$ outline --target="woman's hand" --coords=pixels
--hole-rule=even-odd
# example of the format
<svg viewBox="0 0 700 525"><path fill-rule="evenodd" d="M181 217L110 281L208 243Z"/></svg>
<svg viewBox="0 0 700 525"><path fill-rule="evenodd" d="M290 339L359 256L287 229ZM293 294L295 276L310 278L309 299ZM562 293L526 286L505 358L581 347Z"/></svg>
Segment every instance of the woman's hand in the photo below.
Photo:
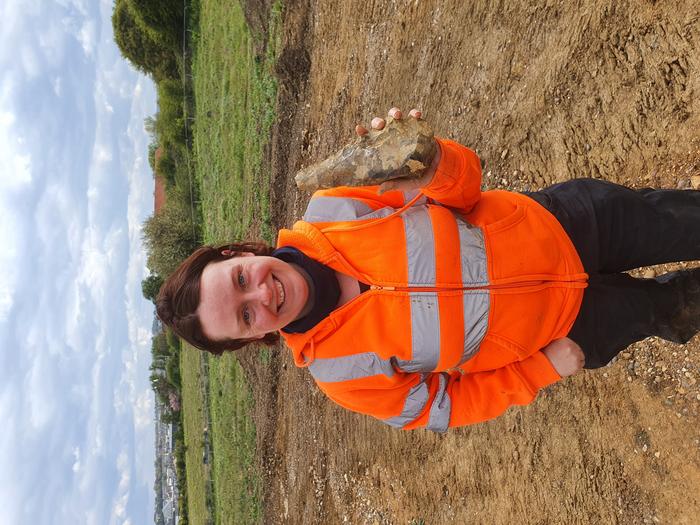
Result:
<svg viewBox="0 0 700 525"><path fill-rule="evenodd" d="M432 180L441 157L439 144L431 164L419 178L399 178L390 180L381 184L379 190L379 194L392 190L409 191L422 188L428 185ZM371 128L375 130L380 130L384 128L386 124L385 119L378 117L374 117L371 122ZM388 111L388 115L396 120L400 120L403 115L401 109L394 107ZM355 129L357 136L364 136L370 131L361 124L358 124ZM422 117L422 112L417 109L410 109L409 116L419 119Z"/></svg>
<svg viewBox="0 0 700 525"><path fill-rule="evenodd" d="M542 350L560 376L565 377L573 375L582 370L584 365L585 357L579 345L569 338L565 337L553 341L545 347Z"/></svg>

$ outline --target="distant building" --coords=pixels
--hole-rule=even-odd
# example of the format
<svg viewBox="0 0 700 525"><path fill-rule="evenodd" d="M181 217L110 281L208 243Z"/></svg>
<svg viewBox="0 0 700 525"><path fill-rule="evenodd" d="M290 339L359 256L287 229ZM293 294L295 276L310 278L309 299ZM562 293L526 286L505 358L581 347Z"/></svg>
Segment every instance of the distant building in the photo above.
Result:
<svg viewBox="0 0 700 525"><path fill-rule="evenodd" d="M172 411L176 412L180 411L180 403L179 396L174 392L170 392L169 395L169 404Z"/></svg>
<svg viewBox="0 0 700 525"><path fill-rule="evenodd" d="M152 324L152 334L158 334L164 331L163 325L159 318L155 315L155 311L154 313L154 318Z"/></svg>
<svg viewBox="0 0 700 525"><path fill-rule="evenodd" d="M171 500L164 503L162 510L164 518L166 523L172 523L175 518L175 502Z"/></svg>
<svg viewBox="0 0 700 525"><path fill-rule="evenodd" d="M178 498L177 475L173 450L174 444L173 425L169 423L163 423L160 418L164 411L168 410L168 406L161 404L157 396L154 405L155 427L155 452L159 459L156 464L159 471L156 492L162 494L162 511L165 525L175 525L179 522L178 509Z"/></svg>

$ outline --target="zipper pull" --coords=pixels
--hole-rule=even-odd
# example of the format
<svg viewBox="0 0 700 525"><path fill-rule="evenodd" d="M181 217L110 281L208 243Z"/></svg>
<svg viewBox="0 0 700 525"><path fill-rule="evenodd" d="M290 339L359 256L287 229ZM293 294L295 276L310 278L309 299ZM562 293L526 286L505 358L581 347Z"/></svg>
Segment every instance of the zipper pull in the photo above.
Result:
<svg viewBox="0 0 700 525"><path fill-rule="evenodd" d="M370 289L373 290L381 290L394 291L396 288L393 286L384 286L374 285L370 285Z"/></svg>

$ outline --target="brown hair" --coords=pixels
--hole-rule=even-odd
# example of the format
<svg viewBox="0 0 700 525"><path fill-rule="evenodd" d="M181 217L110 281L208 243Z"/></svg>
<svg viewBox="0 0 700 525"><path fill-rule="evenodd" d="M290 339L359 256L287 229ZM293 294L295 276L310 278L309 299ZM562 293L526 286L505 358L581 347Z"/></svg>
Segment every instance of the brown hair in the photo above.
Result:
<svg viewBox="0 0 700 525"><path fill-rule="evenodd" d="M192 345L216 355L220 355L225 351L232 351L240 348L251 342L259 342L269 345L275 344L280 339L276 332L267 333L262 339L231 339L215 341L208 338L203 332L197 310L200 300L200 279L206 265L238 256L244 252L250 252L256 255L270 255L274 248L262 243L246 242L229 244L218 246L204 246L197 249L170 275L161 288L156 301L156 312L161 321L172 329L174 333ZM231 254L223 254L223 250L229 250Z"/></svg>

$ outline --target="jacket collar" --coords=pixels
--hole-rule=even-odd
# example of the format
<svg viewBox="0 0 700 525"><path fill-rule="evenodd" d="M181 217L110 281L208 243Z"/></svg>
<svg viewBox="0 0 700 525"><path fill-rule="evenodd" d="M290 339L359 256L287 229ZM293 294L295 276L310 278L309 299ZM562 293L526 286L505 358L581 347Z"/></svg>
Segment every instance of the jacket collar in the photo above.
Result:
<svg viewBox="0 0 700 525"><path fill-rule="evenodd" d="M357 273L339 256L337 251L321 231L312 224L304 221L297 221L291 229L283 229L279 231L277 243L277 247L286 246L292 246L300 250L310 257L338 271ZM301 367L308 366L314 359L314 345L335 329L335 321L328 317L306 332L297 334L280 332L292 352L296 365Z"/></svg>
<svg viewBox="0 0 700 525"><path fill-rule="evenodd" d="M277 247L286 246L294 246L303 252L308 256L315 259L321 263L327 265L337 251L321 231L312 224L304 221L298 221L294 224L293 229L283 229L279 231L277 243Z"/></svg>

